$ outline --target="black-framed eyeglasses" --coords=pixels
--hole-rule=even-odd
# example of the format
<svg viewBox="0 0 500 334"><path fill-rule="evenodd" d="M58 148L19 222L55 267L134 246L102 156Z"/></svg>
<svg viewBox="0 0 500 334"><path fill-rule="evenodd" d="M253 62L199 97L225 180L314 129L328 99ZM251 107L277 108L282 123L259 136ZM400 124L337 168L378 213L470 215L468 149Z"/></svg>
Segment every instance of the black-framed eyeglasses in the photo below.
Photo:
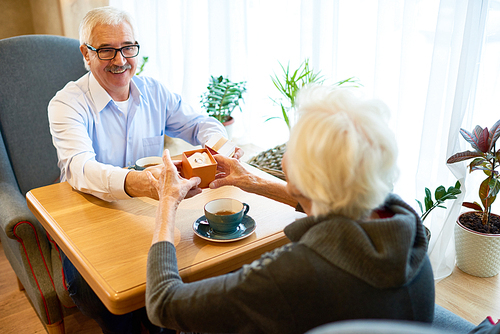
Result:
<svg viewBox="0 0 500 334"><path fill-rule="evenodd" d="M102 60L110 60L114 59L118 51L121 53L124 58L131 58L136 57L139 53L139 48L140 48L139 44L135 44L129 45L119 48L101 48L97 49L88 44L85 43L88 49L96 52L99 59Z"/></svg>

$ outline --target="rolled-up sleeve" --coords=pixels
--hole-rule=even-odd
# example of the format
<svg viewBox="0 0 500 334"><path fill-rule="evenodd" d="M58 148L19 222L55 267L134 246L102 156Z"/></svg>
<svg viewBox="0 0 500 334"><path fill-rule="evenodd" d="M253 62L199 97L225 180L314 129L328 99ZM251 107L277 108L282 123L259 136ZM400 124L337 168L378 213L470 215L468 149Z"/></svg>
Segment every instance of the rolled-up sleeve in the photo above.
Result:
<svg viewBox="0 0 500 334"><path fill-rule="evenodd" d="M93 119L87 115L92 112L88 107L83 93L79 93L75 83L70 83L65 92L59 92L49 103L48 112L51 136L58 155L58 166L61 171L61 182L66 181L75 189L90 194L107 201L112 201L130 198L124 189L125 178L129 170L107 164L101 163L95 160L96 155L88 131Z"/></svg>

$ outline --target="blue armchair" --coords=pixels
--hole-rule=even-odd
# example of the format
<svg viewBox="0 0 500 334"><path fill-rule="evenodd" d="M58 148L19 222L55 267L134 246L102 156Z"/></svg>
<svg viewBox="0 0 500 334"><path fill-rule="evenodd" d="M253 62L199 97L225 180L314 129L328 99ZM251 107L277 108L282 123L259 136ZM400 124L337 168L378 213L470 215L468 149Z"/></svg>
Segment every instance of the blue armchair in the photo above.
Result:
<svg viewBox="0 0 500 334"><path fill-rule="evenodd" d="M18 282L25 290L37 314L49 333L64 333L64 316L73 312L75 308L64 286L60 257L57 247L27 207L25 195L31 189L57 182L59 171L57 164L57 154L52 142L48 124L47 107L50 100L65 84L80 77L86 73L77 40L64 37L45 35L27 35L0 40L0 154L0 239L6 255L18 278Z"/></svg>

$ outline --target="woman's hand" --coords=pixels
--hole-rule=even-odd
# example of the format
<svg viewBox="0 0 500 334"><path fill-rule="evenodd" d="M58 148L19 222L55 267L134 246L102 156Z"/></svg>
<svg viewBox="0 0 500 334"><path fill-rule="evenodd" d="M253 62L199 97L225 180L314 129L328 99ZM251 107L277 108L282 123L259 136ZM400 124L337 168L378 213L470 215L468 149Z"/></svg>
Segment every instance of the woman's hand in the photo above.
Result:
<svg viewBox="0 0 500 334"><path fill-rule="evenodd" d="M214 156L218 164L217 168L220 173L216 175L216 179L209 184L209 188L213 189L228 185L235 186L247 192L254 193L289 205L295 207L297 206L298 201L289 194L285 182L276 178L263 178L248 171L239 160L232 158L228 158L218 154Z"/></svg>
<svg viewBox="0 0 500 334"><path fill-rule="evenodd" d="M178 168L170 158L170 154L168 149L166 149L163 154L163 162L164 164L158 177L157 170L145 170L148 175L149 180L151 184L158 192L158 197L160 201L172 201L178 205L184 198L188 198L200 193L202 190L197 187L202 180L196 176L190 179L185 179L179 175Z"/></svg>
<svg viewBox="0 0 500 334"><path fill-rule="evenodd" d="M240 161L235 158L231 158L225 157L219 154L215 154L214 158L217 162L217 166L218 174L216 174L216 179L209 184L209 188L213 189L228 185L236 186L244 190L249 191L249 187L256 182L255 176L246 170L240 162Z"/></svg>
<svg viewBox="0 0 500 334"><path fill-rule="evenodd" d="M244 155L244 151L240 147L236 147L235 150L234 155L233 153L233 158L238 159L238 160Z"/></svg>
<svg viewBox="0 0 500 334"><path fill-rule="evenodd" d="M166 149L163 154L163 158L164 166L158 179L154 177L151 171L146 171L151 184L156 190L158 194L159 200L156 216L155 230L153 237L153 244L159 241L168 241L174 244L175 219L176 211L181 201L186 197L201 193L201 189L197 187L202 180L198 177L194 177L190 179L186 179L180 176L176 167L170 158L169 151Z"/></svg>

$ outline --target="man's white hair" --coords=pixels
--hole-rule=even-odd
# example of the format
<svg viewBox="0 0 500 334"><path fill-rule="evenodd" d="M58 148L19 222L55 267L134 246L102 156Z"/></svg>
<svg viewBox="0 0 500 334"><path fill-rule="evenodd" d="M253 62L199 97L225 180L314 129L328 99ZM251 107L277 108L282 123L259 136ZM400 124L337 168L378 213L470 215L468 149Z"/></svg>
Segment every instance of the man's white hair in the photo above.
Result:
<svg viewBox="0 0 500 334"><path fill-rule="evenodd" d="M363 99L358 93L357 88L343 88L324 86L311 86L300 91L298 97L298 122L292 129L286 155L287 178L303 195L312 201L312 215L334 213L354 219L360 219L369 215L371 211L383 203L385 198L392 191L393 183L398 175L396 165L397 147L394 135L388 126L389 111L386 105L379 101Z"/></svg>
<svg viewBox="0 0 500 334"><path fill-rule="evenodd" d="M133 18L125 11L109 6L95 8L89 11L82 20L79 27L79 37L80 45L86 44L92 45L93 42L92 37L92 33L94 28L99 25L104 25L117 26L126 21L131 27L134 39L138 38ZM90 68L84 58L84 63L87 70L90 70Z"/></svg>

